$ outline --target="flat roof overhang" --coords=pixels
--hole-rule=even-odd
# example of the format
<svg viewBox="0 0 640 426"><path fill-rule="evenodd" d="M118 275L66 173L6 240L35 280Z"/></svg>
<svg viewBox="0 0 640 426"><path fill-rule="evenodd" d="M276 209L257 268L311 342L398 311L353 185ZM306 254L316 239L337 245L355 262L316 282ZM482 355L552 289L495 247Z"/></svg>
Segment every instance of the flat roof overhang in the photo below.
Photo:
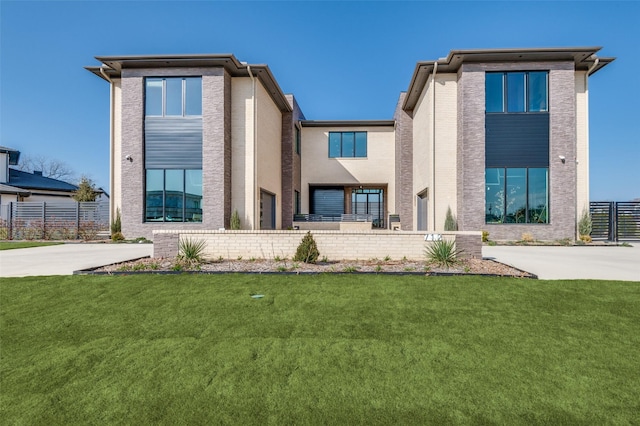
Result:
<svg viewBox="0 0 640 426"><path fill-rule="evenodd" d="M395 127L395 120L302 120L299 124L303 127L373 127Z"/></svg>
<svg viewBox="0 0 640 426"><path fill-rule="evenodd" d="M612 57L597 57L596 54L602 47L570 47L568 48L537 48L515 49L486 49L464 50L452 50L446 58L441 58L435 61L421 61L416 64L402 108L407 111L413 110L427 82L429 76L437 63L437 73L453 73L458 71L463 63L532 62L574 61L576 71L588 71L593 74L616 59Z"/></svg>
<svg viewBox="0 0 640 426"><path fill-rule="evenodd" d="M197 54L195 55L165 55L99 56L94 57L101 62L103 66L87 66L86 69L106 81L113 78L121 78L123 69L162 68L222 67L233 77L250 77L249 68L254 77L258 78L281 111L291 113L292 109L283 92L266 64L249 64L241 62L232 54Z"/></svg>

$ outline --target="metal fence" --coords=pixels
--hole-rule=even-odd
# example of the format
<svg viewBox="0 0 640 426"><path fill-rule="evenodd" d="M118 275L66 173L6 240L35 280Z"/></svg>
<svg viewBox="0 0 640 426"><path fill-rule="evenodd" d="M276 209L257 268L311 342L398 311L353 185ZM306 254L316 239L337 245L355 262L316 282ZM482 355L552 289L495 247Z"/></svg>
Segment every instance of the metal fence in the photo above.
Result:
<svg viewBox="0 0 640 426"><path fill-rule="evenodd" d="M619 241L627 241L640 240L640 201L632 201L630 202L590 202L590 211L593 227L591 235L592 239L596 240Z"/></svg>
<svg viewBox="0 0 640 426"><path fill-rule="evenodd" d="M109 230L109 203L100 202L12 202L3 207L2 217L0 225L0 239L49 239L53 240L66 239L94 239L98 234Z"/></svg>

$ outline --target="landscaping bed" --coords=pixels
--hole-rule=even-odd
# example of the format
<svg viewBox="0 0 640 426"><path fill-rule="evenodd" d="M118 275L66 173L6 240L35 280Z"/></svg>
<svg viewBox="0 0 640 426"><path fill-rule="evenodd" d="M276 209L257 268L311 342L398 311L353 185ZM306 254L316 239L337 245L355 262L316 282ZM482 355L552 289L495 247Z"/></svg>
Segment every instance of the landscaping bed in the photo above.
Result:
<svg viewBox="0 0 640 426"><path fill-rule="evenodd" d="M442 267L422 261L383 259L328 261L320 261L315 264L293 261L285 259L219 259L215 261L207 261L193 265L171 258L145 258L133 261L110 265L95 269L93 273L168 272L192 272L215 273L233 272L252 273L391 273L396 274L461 275L466 274L536 278L535 275L489 259L467 259L459 261L453 266L449 268Z"/></svg>

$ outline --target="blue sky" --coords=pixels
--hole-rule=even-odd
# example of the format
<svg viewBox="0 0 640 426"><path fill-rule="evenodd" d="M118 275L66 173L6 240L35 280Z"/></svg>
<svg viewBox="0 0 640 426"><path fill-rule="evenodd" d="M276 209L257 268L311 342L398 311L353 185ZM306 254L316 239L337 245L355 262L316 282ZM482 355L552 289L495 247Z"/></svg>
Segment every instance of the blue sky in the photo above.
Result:
<svg viewBox="0 0 640 426"><path fill-rule="evenodd" d="M233 53L240 61L268 64L284 92L294 94L308 119L391 119L399 93L406 89L417 61L445 57L451 49L586 46L603 46L599 56L616 56L617 60L590 78L590 122L591 200L627 200L640 197L640 19L640 3L634 2L298 2L46 1L0 1L0 145L19 149L23 154L44 155L67 162L78 175L86 174L105 189L109 182L109 85L82 68L87 65L97 65L94 55Z"/></svg>

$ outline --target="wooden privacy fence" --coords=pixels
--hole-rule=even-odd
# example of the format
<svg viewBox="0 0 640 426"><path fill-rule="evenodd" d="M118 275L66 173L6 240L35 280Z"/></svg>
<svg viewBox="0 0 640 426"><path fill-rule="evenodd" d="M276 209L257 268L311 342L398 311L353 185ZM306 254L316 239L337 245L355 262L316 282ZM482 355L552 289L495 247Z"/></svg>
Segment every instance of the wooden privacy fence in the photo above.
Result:
<svg viewBox="0 0 640 426"><path fill-rule="evenodd" d="M2 218L0 225L0 239L24 239L28 240L39 239L53 240L68 239L83 239L87 240L96 238L99 233L109 230L109 204L104 202L12 202L3 207Z"/></svg>

